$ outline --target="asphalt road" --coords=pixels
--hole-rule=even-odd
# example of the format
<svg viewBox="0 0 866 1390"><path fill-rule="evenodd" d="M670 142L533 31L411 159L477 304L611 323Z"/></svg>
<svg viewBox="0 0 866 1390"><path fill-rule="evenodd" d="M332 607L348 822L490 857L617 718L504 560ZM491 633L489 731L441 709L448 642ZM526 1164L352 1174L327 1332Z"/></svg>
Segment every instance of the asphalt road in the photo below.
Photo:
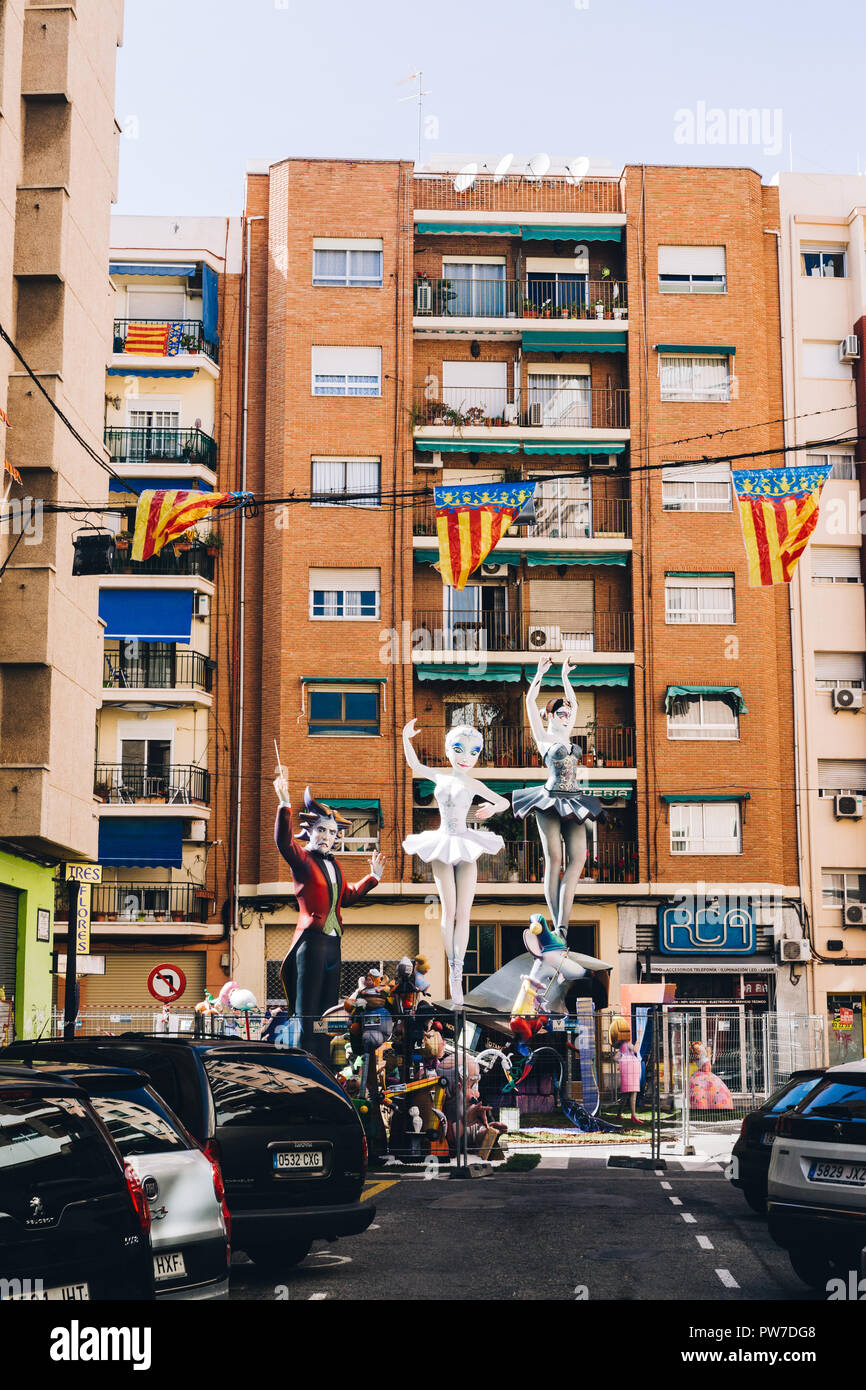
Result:
<svg viewBox="0 0 866 1390"><path fill-rule="evenodd" d="M807 1303L818 1299L793 1275L786 1255L771 1242L765 1225L724 1178L720 1163L693 1165L671 1158L664 1173L607 1167L604 1156L546 1156L533 1172L464 1180L425 1178L386 1170L371 1175L366 1191L378 1207L374 1225L363 1235L329 1244L317 1243L305 1261L276 1286L240 1254L233 1256L231 1298L237 1300L595 1300L703 1300L721 1302L776 1300Z"/></svg>

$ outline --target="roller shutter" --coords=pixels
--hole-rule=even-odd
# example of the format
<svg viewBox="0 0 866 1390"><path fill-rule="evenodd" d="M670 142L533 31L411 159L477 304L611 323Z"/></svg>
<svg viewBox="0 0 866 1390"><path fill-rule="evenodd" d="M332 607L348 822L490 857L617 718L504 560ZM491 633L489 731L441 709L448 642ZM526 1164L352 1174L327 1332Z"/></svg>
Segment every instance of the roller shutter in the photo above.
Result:
<svg viewBox="0 0 866 1390"><path fill-rule="evenodd" d="M15 994L19 899L19 891L0 885L0 985L5 991L7 1001L11 1001Z"/></svg>
<svg viewBox="0 0 866 1390"><path fill-rule="evenodd" d="M153 1006L158 1010L160 1006L148 992L147 981L152 968L162 964L175 964L182 970L187 982L185 993L175 1002L178 1007L192 1007L204 997L206 974L206 952L172 951L169 946L159 951L105 953L106 970L104 975L89 975L82 980L83 1008L110 1008L125 1006Z"/></svg>

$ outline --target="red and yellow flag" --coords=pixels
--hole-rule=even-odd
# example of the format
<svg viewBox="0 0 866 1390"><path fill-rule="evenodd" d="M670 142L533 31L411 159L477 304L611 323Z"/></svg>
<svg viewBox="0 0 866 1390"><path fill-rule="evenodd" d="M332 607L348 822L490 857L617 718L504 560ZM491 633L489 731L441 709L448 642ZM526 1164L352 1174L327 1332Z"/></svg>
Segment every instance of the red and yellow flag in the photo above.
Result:
<svg viewBox="0 0 866 1390"><path fill-rule="evenodd" d="M132 323L128 324L124 346L124 352L128 354L166 356L170 326L168 322L151 322L149 323Z"/></svg>
<svg viewBox="0 0 866 1390"><path fill-rule="evenodd" d="M485 560L522 509L533 497L536 483L530 482L513 484L462 485L455 487L435 487L434 495L439 553L439 568L444 583L459 590L464 588L469 577Z"/></svg>
<svg viewBox="0 0 866 1390"><path fill-rule="evenodd" d="M232 499L235 494L194 492L174 490L149 490L141 493L136 510L136 519L131 556L134 561L145 560L160 553L165 544L187 532L194 523L206 516L218 506Z"/></svg>
<svg viewBox="0 0 866 1390"><path fill-rule="evenodd" d="M821 491L832 468L832 463L819 467L807 466L801 467L734 471L732 477L737 498L748 565L750 588L790 582L799 559L818 522Z"/></svg>

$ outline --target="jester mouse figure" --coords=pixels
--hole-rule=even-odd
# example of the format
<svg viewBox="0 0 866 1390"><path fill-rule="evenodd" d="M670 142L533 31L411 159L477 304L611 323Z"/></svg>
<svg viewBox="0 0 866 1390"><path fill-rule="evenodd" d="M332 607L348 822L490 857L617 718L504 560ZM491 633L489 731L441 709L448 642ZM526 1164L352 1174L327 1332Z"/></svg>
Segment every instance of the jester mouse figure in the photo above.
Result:
<svg viewBox="0 0 866 1390"><path fill-rule="evenodd" d="M279 801L275 827L275 844L292 870L293 890L299 904L299 916L292 943L279 971L291 1014L301 1019L300 1047L314 1052L314 1022L339 1001L342 922L341 909L361 899L379 883L386 862L378 851L371 856L370 873L356 884L348 885L332 852L339 830L349 822L312 797L309 786L304 791L304 810L299 813L300 831L295 835L287 779L282 775L273 782Z"/></svg>

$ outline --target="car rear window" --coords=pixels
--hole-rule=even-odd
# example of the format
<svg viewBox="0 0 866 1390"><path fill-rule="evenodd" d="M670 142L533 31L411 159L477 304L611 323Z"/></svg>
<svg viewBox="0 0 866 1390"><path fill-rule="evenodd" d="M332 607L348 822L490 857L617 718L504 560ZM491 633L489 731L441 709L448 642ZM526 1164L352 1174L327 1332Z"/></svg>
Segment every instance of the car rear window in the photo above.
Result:
<svg viewBox="0 0 866 1390"><path fill-rule="evenodd" d="M292 1125L326 1123L332 1125L356 1124L355 1110L343 1095L322 1082L304 1058L288 1060L221 1058L205 1057L205 1066L216 1109L216 1123L221 1126L280 1124Z"/></svg>
<svg viewBox="0 0 866 1390"><path fill-rule="evenodd" d="M764 1111L770 1114L779 1114L794 1108L820 1083L821 1077L811 1077L787 1084L769 1098Z"/></svg>
<svg viewBox="0 0 866 1390"><path fill-rule="evenodd" d="M866 1128L866 1084L860 1084L838 1080L825 1080L819 1089L800 1110L800 1114L815 1119L825 1119L829 1121L862 1122Z"/></svg>
<svg viewBox="0 0 866 1390"><path fill-rule="evenodd" d="M119 1092L113 1095L91 1096L91 1102L108 1129L123 1157L188 1150L189 1144L171 1125L148 1104L142 1102L142 1093Z"/></svg>
<svg viewBox="0 0 866 1390"><path fill-rule="evenodd" d="M62 1204L116 1185L120 1180L120 1173L110 1147L82 1103L73 1098L49 1098L33 1095L11 1099L0 1094L0 1209L25 1220L56 1219Z"/></svg>

